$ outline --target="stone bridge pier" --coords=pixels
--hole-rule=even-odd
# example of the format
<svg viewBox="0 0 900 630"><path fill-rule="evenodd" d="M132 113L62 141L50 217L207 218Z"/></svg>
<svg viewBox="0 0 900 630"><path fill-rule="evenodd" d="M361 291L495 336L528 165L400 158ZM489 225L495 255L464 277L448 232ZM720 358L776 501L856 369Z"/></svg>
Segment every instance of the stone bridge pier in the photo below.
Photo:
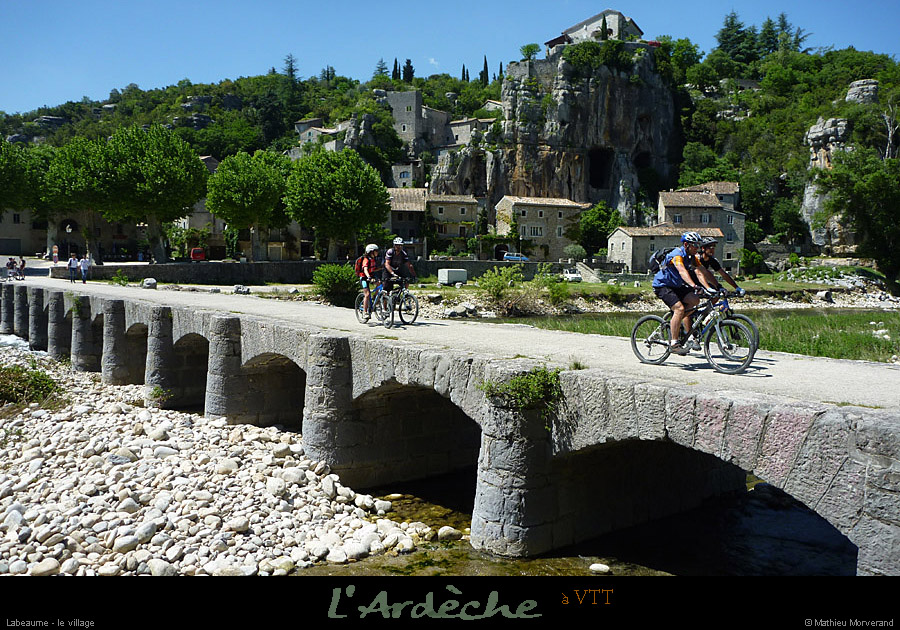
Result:
<svg viewBox="0 0 900 630"><path fill-rule="evenodd" d="M0 294L0 332L25 336L35 350L45 343L49 356L71 360L73 370L98 372L107 384L143 384L148 404L191 409L235 423L274 425L301 432L308 457L326 461L348 486L364 488L475 470L470 544L478 549L506 556L531 556L696 507L709 497L744 490L748 472L787 492L819 515L857 547L857 574L900 575L900 416L895 409L878 410L801 401L739 391L720 391L625 376L596 368L560 372L561 399L550 417L484 394L482 382L507 382L539 364L385 339L375 339L278 320L132 300L92 298L67 292L4 285Z"/></svg>

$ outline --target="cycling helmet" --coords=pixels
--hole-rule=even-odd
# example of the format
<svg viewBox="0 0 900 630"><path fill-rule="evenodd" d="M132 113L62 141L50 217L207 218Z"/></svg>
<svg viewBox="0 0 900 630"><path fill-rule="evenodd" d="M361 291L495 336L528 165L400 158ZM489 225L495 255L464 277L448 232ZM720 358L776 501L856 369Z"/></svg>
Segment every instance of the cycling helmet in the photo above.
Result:
<svg viewBox="0 0 900 630"><path fill-rule="evenodd" d="M402 245L404 242L402 237L396 237L393 241L393 245Z"/></svg>
<svg viewBox="0 0 900 630"><path fill-rule="evenodd" d="M368 244L365 249L365 253L368 254L372 252L373 251L378 251L379 249L378 245L376 244Z"/></svg>
<svg viewBox="0 0 900 630"><path fill-rule="evenodd" d="M701 237L699 233L691 231L692 232L686 232L682 235L681 239L682 243L692 244L699 247L703 242L703 237Z"/></svg>
<svg viewBox="0 0 900 630"><path fill-rule="evenodd" d="M702 239L701 247L705 247L717 244L717 240L714 238L710 237L706 237Z"/></svg>

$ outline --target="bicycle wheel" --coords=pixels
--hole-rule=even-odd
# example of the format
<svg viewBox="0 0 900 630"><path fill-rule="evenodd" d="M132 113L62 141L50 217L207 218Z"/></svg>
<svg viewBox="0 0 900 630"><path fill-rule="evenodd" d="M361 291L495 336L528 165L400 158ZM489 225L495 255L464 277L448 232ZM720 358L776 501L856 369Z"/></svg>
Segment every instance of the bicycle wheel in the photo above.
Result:
<svg viewBox="0 0 900 630"><path fill-rule="evenodd" d="M410 324L414 323L417 317L419 309L419 304L416 296L406 290L401 296L398 305L398 314L401 321L405 324Z"/></svg>
<svg viewBox="0 0 900 630"><path fill-rule="evenodd" d="M704 353L711 366L718 371L727 374L736 374L745 370L753 359L755 348L751 331L743 324L735 320L727 319L721 321L710 329L704 339Z"/></svg>
<svg viewBox="0 0 900 630"><path fill-rule="evenodd" d="M387 328L393 328L395 321L395 309L393 297L388 294L382 294L383 297L382 302L383 302L382 306L384 317L381 323Z"/></svg>
<svg viewBox="0 0 900 630"><path fill-rule="evenodd" d="M386 299L389 297L383 291L373 298L372 310L379 321L383 323L387 315L387 306Z"/></svg>
<svg viewBox="0 0 900 630"><path fill-rule="evenodd" d="M361 323L366 323L364 303L365 296L361 291L357 296L354 309L358 320Z"/></svg>
<svg viewBox="0 0 900 630"><path fill-rule="evenodd" d="M668 323L661 317L654 315L648 315L639 319L633 328L631 335L631 344L633 352L642 363L660 364L666 360L670 354L669 343L670 332Z"/></svg>
<svg viewBox="0 0 900 630"><path fill-rule="evenodd" d="M756 325L748 316L737 313L731 313L728 318L738 321L746 326L751 331L754 344L754 352L759 349L759 343L760 339L758 327Z"/></svg>

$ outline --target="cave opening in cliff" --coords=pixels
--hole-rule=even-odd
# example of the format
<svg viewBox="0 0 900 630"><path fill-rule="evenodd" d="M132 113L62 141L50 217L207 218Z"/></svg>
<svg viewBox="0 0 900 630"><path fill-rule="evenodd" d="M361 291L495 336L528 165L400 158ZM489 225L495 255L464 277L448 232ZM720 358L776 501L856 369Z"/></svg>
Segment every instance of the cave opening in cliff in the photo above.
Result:
<svg viewBox="0 0 900 630"><path fill-rule="evenodd" d="M612 149L595 147L590 150L588 154L589 174L589 183L590 187L598 189L608 189L611 177L614 160L614 152Z"/></svg>

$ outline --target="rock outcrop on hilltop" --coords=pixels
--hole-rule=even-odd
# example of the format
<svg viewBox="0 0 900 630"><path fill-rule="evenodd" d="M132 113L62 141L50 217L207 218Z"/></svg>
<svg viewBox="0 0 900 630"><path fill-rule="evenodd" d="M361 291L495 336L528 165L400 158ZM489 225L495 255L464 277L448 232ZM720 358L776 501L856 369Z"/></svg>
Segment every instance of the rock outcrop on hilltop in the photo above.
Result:
<svg viewBox="0 0 900 630"><path fill-rule="evenodd" d="M565 198L582 202L607 201L631 221L640 187L638 172L651 169L663 183L673 179L680 148L676 124L676 112L673 91L656 70L652 46L628 42L622 46L634 61L628 71L601 65L586 76L557 53L546 59L508 64L502 90L503 118L481 141L453 154L443 155L432 175L432 192L438 194L470 194L487 197L491 207L505 195Z"/></svg>
<svg viewBox="0 0 900 630"><path fill-rule="evenodd" d="M810 226L810 236L814 245L824 248L830 253L845 254L855 252L856 241L854 233L841 223L841 217L830 217L822 227L812 227L817 214L825 211L825 196L818 192L814 178L805 187L803 202L801 206L801 214ZM821 168L830 169L834 152L847 149L850 136L849 120L842 118L833 118L824 120L820 117L807 133L805 139L810 148L810 170ZM845 101L866 104L878 103L878 81L873 79L852 82L845 97Z"/></svg>

